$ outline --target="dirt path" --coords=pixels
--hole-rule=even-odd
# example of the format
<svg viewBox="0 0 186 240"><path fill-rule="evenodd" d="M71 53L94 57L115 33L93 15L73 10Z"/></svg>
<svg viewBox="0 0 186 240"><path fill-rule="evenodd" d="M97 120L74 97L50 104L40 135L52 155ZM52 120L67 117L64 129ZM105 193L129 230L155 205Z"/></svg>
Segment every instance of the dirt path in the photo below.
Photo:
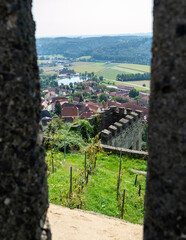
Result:
<svg viewBox="0 0 186 240"><path fill-rule="evenodd" d="M143 227L139 225L132 224L115 218L108 217L104 215L94 213L80 210L72 210L56 205L50 204L48 215L50 223L52 234L52 239L55 240L142 240Z"/></svg>

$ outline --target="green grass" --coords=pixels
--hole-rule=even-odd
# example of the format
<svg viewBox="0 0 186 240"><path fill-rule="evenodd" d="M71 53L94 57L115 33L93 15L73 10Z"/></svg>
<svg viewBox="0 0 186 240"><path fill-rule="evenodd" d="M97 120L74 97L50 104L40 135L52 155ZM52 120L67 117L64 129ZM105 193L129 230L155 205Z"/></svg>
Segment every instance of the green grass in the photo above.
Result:
<svg viewBox="0 0 186 240"><path fill-rule="evenodd" d="M122 85L132 86L132 87L136 88L136 90L145 92L149 92L149 90L145 88L141 87L146 81L140 81L133 83L133 81L127 82L122 82L111 80L104 80L102 83L107 86L107 85L111 85L115 86ZM131 84L135 84L140 86L135 86Z"/></svg>
<svg viewBox="0 0 186 240"><path fill-rule="evenodd" d="M149 72L150 74L150 66L146 65L132 64L121 64L117 66L119 67L129 69L131 69L136 70L140 72L140 71L143 72Z"/></svg>
<svg viewBox="0 0 186 240"><path fill-rule="evenodd" d="M135 74L139 73L143 74L145 72L150 72L150 66L134 64L129 64L113 63L97 62L75 62L70 68L70 69L74 69L76 72L83 73L86 71L89 72L93 72L98 76L102 76L106 79L111 80L115 80L117 75L120 74Z"/></svg>
<svg viewBox="0 0 186 240"><path fill-rule="evenodd" d="M133 74L142 73L142 74L144 73L138 70L126 68L124 68L116 66L115 68L114 66L114 69L119 71L123 73L125 72L127 74Z"/></svg>
<svg viewBox="0 0 186 240"><path fill-rule="evenodd" d="M118 201L116 199L117 180L118 176L119 160L119 156L115 155L107 155L104 153L98 157L96 169L90 175L88 184L84 186L82 198L84 202L82 209L96 212L104 214L109 216L118 217L119 215ZM138 177L139 181L138 181L137 185L141 184L142 188L142 193L140 197L138 194L138 186L135 187L134 184L136 174L131 171L131 169L146 171L146 161L138 159L130 159L123 156L122 159L122 172L121 176L122 180L121 185L121 193L125 188L126 192L124 219L130 222L134 223L143 224L143 215L144 213L143 206L145 190L145 175L139 175ZM66 158L66 162L61 165L59 161L63 162L63 155L60 155L60 153L54 153L55 164L57 167L57 171L48 177L49 191L50 202L52 203L61 205L62 201L59 199L63 197L63 192L69 192L69 169L71 165L73 168L73 176L77 175L81 171L84 169L84 156L81 154L67 154Z"/></svg>
<svg viewBox="0 0 186 240"><path fill-rule="evenodd" d="M97 76L102 76L106 79L111 80L115 80L117 75L120 74L124 73L127 74L127 72L122 71L124 72L122 72L113 68L108 68L104 69L104 70L97 73Z"/></svg>
<svg viewBox="0 0 186 240"><path fill-rule="evenodd" d="M91 58L91 56L84 56L77 58L77 60L82 59L87 59L87 60Z"/></svg>
<svg viewBox="0 0 186 240"><path fill-rule="evenodd" d="M79 62L75 63L72 64L74 65L69 68L72 69L79 73L84 73L86 71L89 73L94 72L96 73L104 69L104 67L100 65L95 65L95 63Z"/></svg>

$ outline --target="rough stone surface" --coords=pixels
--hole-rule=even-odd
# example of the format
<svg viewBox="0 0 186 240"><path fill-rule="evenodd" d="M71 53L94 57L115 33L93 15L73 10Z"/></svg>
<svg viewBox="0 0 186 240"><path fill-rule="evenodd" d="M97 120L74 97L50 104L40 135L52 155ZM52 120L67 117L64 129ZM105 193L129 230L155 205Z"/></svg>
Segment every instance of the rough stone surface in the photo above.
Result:
<svg viewBox="0 0 186 240"><path fill-rule="evenodd" d="M109 131L113 134L108 136L105 135L105 131L106 129L101 132L101 137L102 143L108 145L116 147L129 149L134 150L141 150L142 140L142 123L141 118L138 117L138 114L136 114L135 119L133 116L129 115L125 116L129 119L117 119L118 122L111 123L113 124L108 127ZM120 116L119 114L118 117Z"/></svg>
<svg viewBox="0 0 186 240"><path fill-rule="evenodd" d="M154 0L154 32L152 52L153 53L152 64L151 89L149 121L149 156L147 176L147 184L145 206L144 240L177 240L186 239L186 0L178 0L160 1Z"/></svg>
<svg viewBox="0 0 186 240"><path fill-rule="evenodd" d="M37 62L34 33L35 27L31 13L31 0L0 0L0 41L1 39L0 53L0 142L0 240L29 240L50 239L50 230L44 235L43 227L44 227L46 211L48 206L48 195L46 170L47 168L44 159L45 153L42 144L42 135L39 124L41 114L40 107L40 89Z"/></svg>

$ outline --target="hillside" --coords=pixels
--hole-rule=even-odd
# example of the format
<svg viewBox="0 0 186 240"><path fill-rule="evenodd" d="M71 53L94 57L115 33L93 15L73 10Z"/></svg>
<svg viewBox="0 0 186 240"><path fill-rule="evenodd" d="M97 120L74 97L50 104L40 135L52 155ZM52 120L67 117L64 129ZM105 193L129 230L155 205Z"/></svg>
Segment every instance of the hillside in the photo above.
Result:
<svg viewBox="0 0 186 240"><path fill-rule="evenodd" d="M151 54L151 47L152 41L151 37L137 36L107 36L103 37L99 37L79 38L69 38L65 37L57 38L40 38L36 40L37 47L37 51L39 55L48 55L61 54L65 57L70 58L77 58L85 56L91 56L90 60L103 60L115 62L121 62L141 64L148 65L150 64Z"/></svg>

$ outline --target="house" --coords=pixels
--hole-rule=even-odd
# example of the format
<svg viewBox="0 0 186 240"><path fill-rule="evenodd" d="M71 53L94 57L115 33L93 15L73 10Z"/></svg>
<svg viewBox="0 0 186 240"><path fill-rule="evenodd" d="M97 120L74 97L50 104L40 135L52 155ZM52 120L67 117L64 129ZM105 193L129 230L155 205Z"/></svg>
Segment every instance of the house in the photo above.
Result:
<svg viewBox="0 0 186 240"><path fill-rule="evenodd" d="M79 109L79 113L80 115L84 112L90 112L90 108L89 110L88 106L85 105L87 104L82 102L77 104L76 103L76 107Z"/></svg>
<svg viewBox="0 0 186 240"><path fill-rule="evenodd" d="M58 96L54 91L49 92L51 91L49 91L45 96L45 100L51 101L52 99Z"/></svg>
<svg viewBox="0 0 186 240"><path fill-rule="evenodd" d="M45 131L47 128L48 121L49 122L53 119L50 117L44 116L46 117L44 117L40 120L42 120L42 129Z"/></svg>
<svg viewBox="0 0 186 240"><path fill-rule="evenodd" d="M47 101L43 101L45 102L42 102L41 107L43 110L46 110L48 106L48 102Z"/></svg>
<svg viewBox="0 0 186 240"><path fill-rule="evenodd" d="M69 100L65 97L55 97L53 98L52 99L52 103L56 103L54 102L59 101L61 100L63 101L67 101Z"/></svg>
<svg viewBox="0 0 186 240"><path fill-rule="evenodd" d="M80 102L80 98L78 97L74 97L73 102L74 104L78 104Z"/></svg>
<svg viewBox="0 0 186 240"><path fill-rule="evenodd" d="M117 108L117 109L124 106L123 105L123 104L113 101L108 100L104 105L104 109L109 108L112 106L118 107Z"/></svg>
<svg viewBox="0 0 186 240"><path fill-rule="evenodd" d="M51 115L49 111L47 110L42 110L41 113L41 118L47 117L51 118Z"/></svg>
<svg viewBox="0 0 186 240"><path fill-rule="evenodd" d="M95 113L101 112L102 111L102 107L97 104L96 104L92 102L87 102L86 105L90 110L91 111Z"/></svg>
<svg viewBox="0 0 186 240"><path fill-rule="evenodd" d="M81 119L88 118L89 118L93 115L95 115L95 113L93 112L83 112L80 116Z"/></svg>
<svg viewBox="0 0 186 240"><path fill-rule="evenodd" d="M63 107L62 110L62 116L63 120L65 118L73 118L73 122L74 120L78 120L79 115L79 111L77 107L73 106L75 107Z"/></svg>

